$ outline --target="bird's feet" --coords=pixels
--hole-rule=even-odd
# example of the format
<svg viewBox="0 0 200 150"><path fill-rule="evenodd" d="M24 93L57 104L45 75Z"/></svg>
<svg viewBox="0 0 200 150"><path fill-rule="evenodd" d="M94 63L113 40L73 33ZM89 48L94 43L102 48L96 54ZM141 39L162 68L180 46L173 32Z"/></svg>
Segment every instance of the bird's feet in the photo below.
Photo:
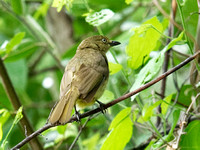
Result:
<svg viewBox="0 0 200 150"><path fill-rule="evenodd" d="M99 108L100 108L102 113L105 114L106 112L105 104L97 100L95 101L99 104Z"/></svg>
<svg viewBox="0 0 200 150"><path fill-rule="evenodd" d="M75 115L77 119L78 120L76 121L80 123L81 121L80 116L82 115L77 111L76 106L74 106L75 110Z"/></svg>

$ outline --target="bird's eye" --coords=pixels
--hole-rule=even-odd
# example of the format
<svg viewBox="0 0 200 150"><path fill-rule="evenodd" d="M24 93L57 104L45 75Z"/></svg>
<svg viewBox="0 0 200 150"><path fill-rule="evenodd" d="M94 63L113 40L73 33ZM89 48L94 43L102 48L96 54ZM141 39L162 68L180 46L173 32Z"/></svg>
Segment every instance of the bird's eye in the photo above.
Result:
<svg viewBox="0 0 200 150"><path fill-rule="evenodd" d="M104 37L102 40L103 43L106 43L107 41Z"/></svg>

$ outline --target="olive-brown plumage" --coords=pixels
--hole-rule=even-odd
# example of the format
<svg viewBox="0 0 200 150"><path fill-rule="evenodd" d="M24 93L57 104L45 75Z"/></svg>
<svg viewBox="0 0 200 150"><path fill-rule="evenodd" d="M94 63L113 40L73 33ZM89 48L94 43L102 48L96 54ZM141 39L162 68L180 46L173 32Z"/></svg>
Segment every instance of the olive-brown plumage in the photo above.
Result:
<svg viewBox="0 0 200 150"><path fill-rule="evenodd" d="M82 41L78 47L75 55L69 62L65 69L65 72L61 81L60 90L60 99L51 112L49 118L49 122L52 124L58 123L63 124L67 122L70 118L73 107L76 105L80 108L91 105L102 95L107 83L109 75L108 61L107 60L106 53L110 47L120 44L119 42L109 40L107 37L99 35L93 36Z"/></svg>

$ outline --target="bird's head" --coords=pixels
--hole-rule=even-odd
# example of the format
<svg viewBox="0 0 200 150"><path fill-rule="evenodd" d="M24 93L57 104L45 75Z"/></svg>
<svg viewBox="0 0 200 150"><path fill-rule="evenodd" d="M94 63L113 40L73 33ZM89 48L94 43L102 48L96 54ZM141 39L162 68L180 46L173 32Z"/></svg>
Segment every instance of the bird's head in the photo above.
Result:
<svg viewBox="0 0 200 150"><path fill-rule="evenodd" d="M81 42L78 48L78 50L83 50L88 48L92 48L92 49L101 51L106 52L108 51L110 47L115 46L120 44L120 42L110 40L106 37L101 35L97 35L95 36L89 37Z"/></svg>

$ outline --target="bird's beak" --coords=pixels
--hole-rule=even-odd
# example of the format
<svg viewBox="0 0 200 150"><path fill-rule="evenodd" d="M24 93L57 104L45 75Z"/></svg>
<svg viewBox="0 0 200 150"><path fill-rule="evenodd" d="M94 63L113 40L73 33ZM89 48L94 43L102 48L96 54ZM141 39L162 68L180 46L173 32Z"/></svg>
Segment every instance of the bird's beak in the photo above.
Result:
<svg viewBox="0 0 200 150"><path fill-rule="evenodd" d="M120 42L116 41L112 41L108 43L111 45L109 46L115 46L121 44Z"/></svg>

